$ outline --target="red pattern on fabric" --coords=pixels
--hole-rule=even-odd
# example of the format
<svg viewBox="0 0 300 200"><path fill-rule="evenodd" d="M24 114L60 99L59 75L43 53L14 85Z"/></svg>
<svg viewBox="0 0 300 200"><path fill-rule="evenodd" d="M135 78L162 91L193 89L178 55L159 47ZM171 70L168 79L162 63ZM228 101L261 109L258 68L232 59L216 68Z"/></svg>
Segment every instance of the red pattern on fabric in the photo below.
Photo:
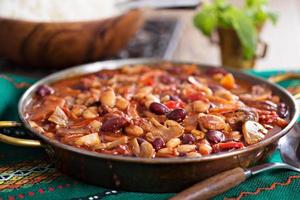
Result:
<svg viewBox="0 0 300 200"><path fill-rule="evenodd" d="M257 188L255 192L244 192L246 191L241 192L237 198L224 198L224 200L239 200L243 198L244 197L251 195L257 195L261 192L264 191L268 191L273 190L277 187L275 186L286 186L290 184L291 184L293 179L299 179L300 177L300 175L295 175L297 176L290 176L287 180L286 182L274 182L271 186L262 188Z"/></svg>
<svg viewBox="0 0 300 200"><path fill-rule="evenodd" d="M9 82L17 89L29 88L28 87L32 84L25 82L19 82L19 83L17 82L12 78L6 75L2 74L0 74L0 79L3 79Z"/></svg>
<svg viewBox="0 0 300 200"><path fill-rule="evenodd" d="M31 192L28 192L29 197L30 196L34 196L35 194L36 193L29 191Z"/></svg>
<svg viewBox="0 0 300 200"><path fill-rule="evenodd" d="M73 183L73 185L79 184L77 183L79 182L75 181L71 184L70 183L68 183L63 186L64 185L59 185L55 188L53 187L48 188L48 191L51 192L55 191L56 188L63 189L64 188L68 188L72 186ZM45 192L46 191L42 188L41 187L38 191L39 193L44 194ZM33 196L37 193L31 191L27 193L29 194L28 195L32 197ZM15 197L14 196L10 196L8 197L8 200L15 200ZM19 197L19 195L24 195L24 198L27 196L22 193L17 195L15 195ZM0 196L0 200L4 200L1 198ZM9 198L13 198L11 199L9 199Z"/></svg>
<svg viewBox="0 0 300 200"><path fill-rule="evenodd" d="M10 196L9 195L8 200L14 200L16 199L12 196Z"/></svg>
<svg viewBox="0 0 300 200"><path fill-rule="evenodd" d="M62 174L53 169L46 172L40 173L33 172L32 174L21 177L19 175L17 178L6 181L5 182L0 184L0 191L2 191L8 189L17 189L22 187L26 185L32 185L38 183L42 181L49 182L53 180L54 180ZM0 167L0 173L3 173L9 171L14 171L22 169L24 170L28 169L29 170L34 166L39 166L37 165L44 166L49 165L49 163L44 160L35 160L31 161L23 161L19 163L3 166Z"/></svg>
<svg viewBox="0 0 300 200"><path fill-rule="evenodd" d="M23 194L19 194L18 197L22 199L26 196Z"/></svg>

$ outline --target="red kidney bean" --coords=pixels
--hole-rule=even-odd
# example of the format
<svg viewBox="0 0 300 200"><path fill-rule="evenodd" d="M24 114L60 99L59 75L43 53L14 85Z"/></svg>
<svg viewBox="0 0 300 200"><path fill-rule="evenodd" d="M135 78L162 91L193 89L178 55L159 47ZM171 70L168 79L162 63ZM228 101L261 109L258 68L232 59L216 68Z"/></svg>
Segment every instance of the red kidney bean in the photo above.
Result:
<svg viewBox="0 0 300 200"><path fill-rule="evenodd" d="M225 89L221 86L217 84L211 83L207 85L209 86L208 87L214 92L221 90L223 90Z"/></svg>
<svg viewBox="0 0 300 200"><path fill-rule="evenodd" d="M140 137L139 138L138 136L137 141L140 146L145 140L146 139L144 139Z"/></svg>
<svg viewBox="0 0 300 200"><path fill-rule="evenodd" d="M207 139L211 142L214 143L219 143L225 140L225 136L224 135L221 131L213 130L209 130L206 134Z"/></svg>
<svg viewBox="0 0 300 200"><path fill-rule="evenodd" d="M154 102L152 103L151 103L149 108L151 112L152 112L158 115L162 115L168 112L169 112L169 111L168 107L163 104L155 102Z"/></svg>
<svg viewBox="0 0 300 200"><path fill-rule="evenodd" d="M179 157L186 157L188 155L185 153L179 153Z"/></svg>
<svg viewBox="0 0 300 200"><path fill-rule="evenodd" d="M165 143L163 139L161 138L156 138L152 143L153 146L156 151L157 151L164 147L165 145Z"/></svg>
<svg viewBox="0 0 300 200"><path fill-rule="evenodd" d="M277 108L277 112L278 116L282 118L286 118L288 114L288 112L287 105L285 103L281 102L278 106Z"/></svg>
<svg viewBox="0 0 300 200"><path fill-rule="evenodd" d="M206 74L212 76L218 74L226 75L228 72L223 68L210 68L206 70Z"/></svg>
<svg viewBox="0 0 300 200"><path fill-rule="evenodd" d="M169 72L173 74L178 74L182 73L182 68L179 66L174 66L170 68L169 67L168 72Z"/></svg>
<svg viewBox="0 0 300 200"><path fill-rule="evenodd" d="M41 96L43 97L54 93L54 89L47 85L41 85L37 88L36 93L36 94Z"/></svg>
<svg viewBox="0 0 300 200"><path fill-rule="evenodd" d="M179 97L175 95L171 95L170 98L170 100L177 101L182 101Z"/></svg>
<svg viewBox="0 0 300 200"><path fill-rule="evenodd" d="M101 131L106 132L115 132L121 129L122 128L126 127L128 124L128 122L126 118L122 117L114 117L112 118L107 120L103 122L103 124L101 128Z"/></svg>
<svg viewBox="0 0 300 200"><path fill-rule="evenodd" d="M100 79L105 80L107 80L113 77L115 75L111 72L107 71L106 73L101 72L95 75Z"/></svg>
<svg viewBox="0 0 300 200"><path fill-rule="evenodd" d="M192 144L196 141L195 137L191 134L184 134L182 137L182 143L185 144Z"/></svg>
<svg viewBox="0 0 300 200"><path fill-rule="evenodd" d="M173 120L179 122L183 121L185 118L187 113L186 112L184 109L174 109L174 110L166 114L166 117L171 120Z"/></svg>
<svg viewBox="0 0 300 200"><path fill-rule="evenodd" d="M162 75L162 77L161 75L159 79L160 81L160 82L167 85L167 84L171 84L175 82L175 78L169 75Z"/></svg>
<svg viewBox="0 0 300 200"><path fill-rule="evenodd" d="M73 84L72 89L83 91L85 91L89 89L84 85L81 83L79 84L74 85Z"/></svg>

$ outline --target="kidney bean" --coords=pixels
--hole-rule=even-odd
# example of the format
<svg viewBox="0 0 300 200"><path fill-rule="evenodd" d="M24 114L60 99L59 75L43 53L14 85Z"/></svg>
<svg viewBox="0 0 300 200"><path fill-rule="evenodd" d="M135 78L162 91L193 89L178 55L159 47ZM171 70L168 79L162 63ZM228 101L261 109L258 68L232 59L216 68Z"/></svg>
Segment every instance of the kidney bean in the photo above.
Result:
<svg viewBox="0 0 300 200"><path fill-rule="evenodd" d="M74 85L73 84L72 89L83 91L89 90L88 89L84 84L80 83L78 84Z"/></svg>
<svg viewBox="0 0 300 200"><path fill-rule="evenodd" d="M187 114L185 110L183 109L174 109L174 110L166 114L166 117L171 120L173 120L179 122L183 121L185 118Z"/></svg>
<svg viewBox="0 0 300 200"><path fill-rule="evenodd" d="M169 67L168 72L174 74L178 74L182 73L182 68L178 66L174 66L170 68Z"/></svg>
<svg viewBox="0 0 300 200"><path fill-rule="evenodd" d="M128 124L128 122L126 118L122 117L114 117L112 118L107 120L103 122L101 129L101 131L106 132L115 132L121 129L122 128L126 127Z"/></svg>
<svg viewBox="0 0 300 200"><path fill-rule="evenodd" d="M182 137L182 143L185 144L192 144L196 141L195 137L191 134L184 134Z"/></svg>
<svg viewBox="0 0 300 200"><path fill-rule="evenodd" d="M282 102L278 105L277 110L277 112L278 116L282 118L286 118L288 114L288 110L286 104Z"/></svg>
<svg viewBox="0 0 300 200"><path fill-rule="evenodd" d="M163 139L161 138L156 138L152 143L153 146L156 151L157 151L164 147L165 145L165 143Z"/></svg>
<svg viewBox="0 0 300 200"><path fill-rule="evenodd" d="M179 157L186 157L188 155L185 153L179 153Z"/></svg>
<svg viewBox="0 0 300 200"><path fill-rule="evenodd" d="M174 95L171 95L170 98L170 100L175 101L181 101L181 100L178 96Z"/></svg>
<svg viewBox="0 0 300 200"><path fill-rule="evenodd" d="M114 74L109 72L105 73L102 72L98 73L96 75L99 79L106 80L107 80L113 77Z"/></svg>
<svg viewBox="0 0 300 200"><path fill-rule="evenodd" d="M206 74L212 76L218 74L226 75L228 72L223 68L210 68L206 70Z"/></svg>
<svg viewBox="0 0 300 200"><path fill-rule="evenodd" d="M142 137L137 137L137 141L140 146L145 140L146 139L140 138Z"/></svg>
<svg viewBox="0 0 300 200"><path fill-rule="evenodd" d="M175 82L175 78L169 75L162 75L162 77L161 75L159 79L160 81L160 82L167 85L167 84L171 84Z"/></svg>
<svg viewBox="0 0 300 200"><path fill-rule="evenodd" d="M208 87L214 92L221 90L223 90L225 89L221 86L217 84L211 83L210 84L209 82Z"/></svg>
<svg viewBox="0 0 300 200"><path fill-rule="evenodd" d="M43 97L54 93L54 89L47 85L41 85L37 88L36 93L36 94L41 96Z"/></svg>
<svg viewBox="0 0 300 200"><path fill-rule="evenodd" d="M221 131L213 130L209 130L206 134L207 139L211 142L214 143L219 143L225 140L225 136L224 135Z"/></svg>
<svg viewBox="0 0 300 200"><path fill-rule="evenodd" d="M163 104L155 102L154 102L152 103L151 103L149 107L150 111L158 115L162 115L168 112L169 112L169 108Z"/></svg>

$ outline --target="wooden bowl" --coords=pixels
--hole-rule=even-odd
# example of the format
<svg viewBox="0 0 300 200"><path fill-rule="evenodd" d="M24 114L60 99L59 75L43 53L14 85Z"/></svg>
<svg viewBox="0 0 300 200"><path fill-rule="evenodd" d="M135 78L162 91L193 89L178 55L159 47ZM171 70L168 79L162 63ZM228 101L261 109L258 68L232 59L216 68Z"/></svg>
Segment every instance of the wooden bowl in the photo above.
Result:
<svg viewBox="0 0 300 200"><path fill-rule="evenodd" d="M129 40L135 33L142 23L142 10L133 10L121 15L104 19L91 21L73 22L35 22L19 20L15 20L6 18L0 18L0 56L23 66L30 66L46 68L61 68L75 65L94 61L114 55L122 48L126 45Z"/></svg>

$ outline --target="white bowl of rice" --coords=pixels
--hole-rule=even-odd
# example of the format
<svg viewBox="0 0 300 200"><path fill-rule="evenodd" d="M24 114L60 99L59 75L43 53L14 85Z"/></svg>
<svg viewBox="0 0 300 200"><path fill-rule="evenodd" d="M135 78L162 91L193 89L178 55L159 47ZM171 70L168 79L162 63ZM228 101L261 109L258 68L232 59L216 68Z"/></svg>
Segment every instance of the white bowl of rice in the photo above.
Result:
<svg viewBox="0 0 300 200"><path fill-rule="evenodd" d="M133 10L126 12L122 12L117 8L116 4L119 0L0 0L0 57L8 59L15 63L20 64L25 67L30 66L48 68L61 68L94 61L114 55L122 48L126 45L128 41L138 29L143 21L141 10Z"/></svg>

